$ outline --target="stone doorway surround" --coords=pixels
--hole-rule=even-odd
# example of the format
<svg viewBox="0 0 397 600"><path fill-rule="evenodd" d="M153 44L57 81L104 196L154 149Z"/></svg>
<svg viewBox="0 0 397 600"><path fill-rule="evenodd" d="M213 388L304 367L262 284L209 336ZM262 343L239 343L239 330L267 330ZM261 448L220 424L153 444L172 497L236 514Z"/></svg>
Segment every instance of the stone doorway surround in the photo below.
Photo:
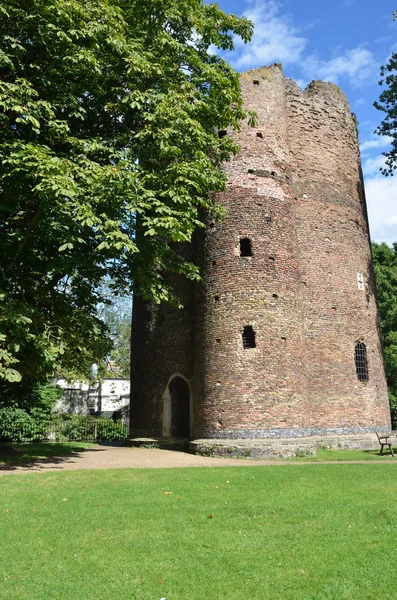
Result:
<svg viewBox="0 0 397 600"><path fill-rule="evenodd" d="M179 378L185 382L187 386L189 395L189 433L187 437L192 437L193 433L193 395L191 385L188 379L181 373L177 372L170 377L167 383L163 396L163 438L171 437L175 434L172 432L173 402L172 392L170 388L171 384Z"/></svg>

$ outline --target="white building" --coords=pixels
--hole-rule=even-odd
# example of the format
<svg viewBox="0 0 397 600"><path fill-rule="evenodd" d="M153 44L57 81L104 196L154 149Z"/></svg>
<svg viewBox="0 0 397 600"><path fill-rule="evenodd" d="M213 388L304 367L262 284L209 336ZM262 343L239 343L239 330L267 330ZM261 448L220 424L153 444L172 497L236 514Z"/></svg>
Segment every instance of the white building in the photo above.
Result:
<svg viewBox="0 0 397 600"><path fill-rule="evenodd" d="M126 413L129 406L130 398L130 381L125 379L115 378L105 378L100 384L96 383L92 386L85 382L69 382L65 379L58 379L55 384L64 390L63 397L57 401L53 412L58 412L82 414L97 414L110 417L119 412Z"/></svg>

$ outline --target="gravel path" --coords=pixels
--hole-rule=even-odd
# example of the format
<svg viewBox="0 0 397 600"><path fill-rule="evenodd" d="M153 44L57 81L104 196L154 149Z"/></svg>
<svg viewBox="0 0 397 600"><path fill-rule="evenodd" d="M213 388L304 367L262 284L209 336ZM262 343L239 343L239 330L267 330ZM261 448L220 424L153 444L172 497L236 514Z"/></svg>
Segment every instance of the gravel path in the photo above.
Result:
<svg viewBox="0 0 397 600"><path fill-rule="evenodd" d="M284 466L295 466L301 464L319 464L321 463L292 462L261 459L245 459L215 458L195 455L176 451L156 449L110 446L97 446L81 450L72 454L33 461L29 464L11 465L5 468L0 469L0 477L4 475L66 470L97 469L126 468L176 468L180 467L259 466L277 465ZM384 461L349 461L349 465L353 462L366 464L375 462L379 464L389 464L393 461L386 460ZM322 464L342 464L344 463L332 461Z"/></svg>
<svg viewBox="0 0 397 600"><path fill-rule="evenodd" d="M33 461L31 463L17 464L0 469L0 475L50 471L90 469L135 468L167 468L184 467L261 465L274 464L275 461L266 460L215 458L194 455L183 452L150 448L144 448L109 446L96 446L91 448L81 450L72 454Z"/></svg>

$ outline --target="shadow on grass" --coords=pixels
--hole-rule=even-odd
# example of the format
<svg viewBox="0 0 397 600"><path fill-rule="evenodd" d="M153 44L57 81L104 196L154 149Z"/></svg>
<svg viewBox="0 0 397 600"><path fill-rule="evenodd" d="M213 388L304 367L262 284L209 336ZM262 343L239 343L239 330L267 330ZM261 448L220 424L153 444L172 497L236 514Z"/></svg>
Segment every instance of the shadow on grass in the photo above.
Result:
<svg viewBox="0 0 397 600"><path fill-rule="evenodd" d="M36 468L51 463L52 466L63 465L80 456L89 449L94 447L98 450L98 444L79 442L59 442L55 443L47 442L41 443L14 444L8 443L0 444L0 470L15 470L21 467L28 468Z"/></svg>

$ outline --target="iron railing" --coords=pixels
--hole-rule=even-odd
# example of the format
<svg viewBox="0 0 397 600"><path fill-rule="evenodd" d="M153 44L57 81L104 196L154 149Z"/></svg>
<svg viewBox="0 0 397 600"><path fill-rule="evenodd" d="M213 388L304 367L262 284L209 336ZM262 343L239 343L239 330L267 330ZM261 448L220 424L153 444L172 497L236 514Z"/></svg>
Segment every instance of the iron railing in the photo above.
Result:
<svg viewBox="0 0 397 600"><path fill-rule="evenodd" d="M81 419L57 420L47 423L31 423L23 424L14 432L10 433L7 439L0 439L2 441L21 443L31 442L56 441L60 442L71 441L94 442L121 441L127 438L129 431L128 425L120 420L114 421L110 419L89 419L85 420Z"/></svg>

